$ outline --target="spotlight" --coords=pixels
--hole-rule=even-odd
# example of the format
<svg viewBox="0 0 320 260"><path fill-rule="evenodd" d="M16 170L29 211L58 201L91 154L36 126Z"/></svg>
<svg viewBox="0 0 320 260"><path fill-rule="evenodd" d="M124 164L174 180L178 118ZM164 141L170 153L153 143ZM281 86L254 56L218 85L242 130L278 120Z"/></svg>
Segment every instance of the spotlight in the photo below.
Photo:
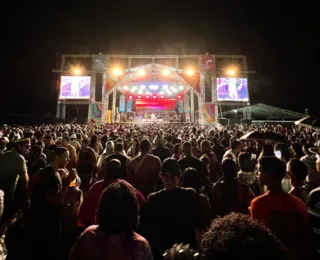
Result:
<svg viewBox="0 0 320 260"><path fill-rule="evenodd" d="M122 70L118 68L115 68L113 71L113 75L116 76L120 76L122 74Z"/></svg>
<svg viewBox="0 0 320 260"><path fill-rule="evenodd" d="M236 69L234 68L230 68L225 72L230 76L235 76L236 74Z"/></svg>
<svg viewBox="0 0 320 260"><path fill-rule="evenodd" d="M138 71L138 76L144 76L145 75L145 71L142 69Z"/></svg>
<svg viewBox="0 0 320 260"><path fill-rule="evenodd" d="M193 69L188 69L187 68L186 73L188 76L193 76L195 72Z"/></svg>
<svg viewBox="0 0 320 260"><path fill-rule="evenodd" d="M167 76L171 73L170 72L168 69L165 69L162 71L162 75Z"/></svg>
<svg viewBox="0 0 320 260"><path fill-rule="evenodd" d="M81 70L80 68L74 68L73 70L73 74L76 75L80 75L82 71Z"/></svg>

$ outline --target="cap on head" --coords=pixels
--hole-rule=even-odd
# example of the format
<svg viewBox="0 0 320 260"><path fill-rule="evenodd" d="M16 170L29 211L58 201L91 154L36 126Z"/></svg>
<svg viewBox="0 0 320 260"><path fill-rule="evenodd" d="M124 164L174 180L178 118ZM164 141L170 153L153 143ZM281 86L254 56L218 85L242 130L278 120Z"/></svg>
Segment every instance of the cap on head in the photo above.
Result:
<svg viewBox="0 0 320 260"><path fill-rule="evenodd" d="M177 177L181 175L181 171L179 163L176 159L170 158L168 158L163 162L161 170L162 175L166 176L167 177L172 178Z"/></svg>

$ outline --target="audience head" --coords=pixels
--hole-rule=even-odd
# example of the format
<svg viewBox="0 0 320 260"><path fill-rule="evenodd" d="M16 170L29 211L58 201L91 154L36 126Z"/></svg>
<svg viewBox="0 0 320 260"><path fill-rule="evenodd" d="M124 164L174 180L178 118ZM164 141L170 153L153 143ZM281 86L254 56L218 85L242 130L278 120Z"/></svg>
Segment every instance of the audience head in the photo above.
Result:
<svg viewBox="0 0 320 260"><path fill-rule="evenodd" d="M193 260L200 259L200 255L198 252L191 248L189 244L188 245L180 244L175 244L173 247L165 251L163 255L163 260Z"/></svg>
<svg viewBox="0 0 320 260"><path fill-rule="evenodd" d="M142 154L146 154L150 152L152 147L150 141L146 139L143 139L140 143L140 150Z"/></svg>
<svg viewBox="0 0 320 260"><path fill-rule="evenodd" d="M200 176L197 170L193 168L186 168L183 173L181 183L182 187L188 188L192 188L196 190L197 191L199 191L201 187L201 181Z"/></svg>
<svg viewBox="0 0 320 260"><path fill-rule="evenodd" d="M254 167L251 159L251 155L248 153L240 153L238 157L238 161L240 170L244 172L252 172L254 171Z"/></svg>
<svg viewBox="0 0 320 260"><path fill-rule="evenodd" d="M119 182L110 184L103 192L101 198L97 214L99 227L102 233L106 235L122 234L123 233L130 236L132 235L134 230L137 228L139 220L139 213L138 202L134 190L126 184L121 181Z"/></svg>
<svg viewBox="0 0 320 260"><path fill-rule="evenodd" d="M231 159L224 159L221 164L221 170L223 174L223 176L225 181L232 181L236 180L237 174L237 166L235 162Z"/></svg>
<svg viewBox="0 0 320 260"><path fill-rule="evenodd" d="M215 219L208 230L203 236L201 245L204 259L216 260L239 259L261 259L265 260L276 259L288 259L288 252L282 243L264 226L258 222L251 220L248 216L236 213L232 213L224 217Z"/></svg>
<svg viewBox="0 0 320 260"><path fill-rule="evenodd" d="M172 188L179 186L180 183L181 171L179 163L176 159L170 158L166 158L168 159L165 159L162 165L161 172L161 177L166 187L167 188L173 187Z"/></svg>
<svg viewBox="0 0 320 260"><path fill-rule="evenodd" d="M282 181L286 174L286 166L284 162L276 157L272 156L267 156L265 157L261 157L258 162L258 164L259 178L262 185L265 185L269 187L281 184Z"/></svg>
<svg viewBox="0 0 320 260"><path fill-rule="evenodd" d="M294 187L301 186L306 178L308 174L308 170L306 166L303 162L298 159L290 159L287 165L287 173L289 174L291 181L291 182Z"/></svg>
<svg viewBox="0 0 320 260"><path fill-rule="evenodd" d="M110 179L118 179L121 175L121 163L120 161L116 159L113 159L107 162L107 163L105 175L105 178Z"/></svg>

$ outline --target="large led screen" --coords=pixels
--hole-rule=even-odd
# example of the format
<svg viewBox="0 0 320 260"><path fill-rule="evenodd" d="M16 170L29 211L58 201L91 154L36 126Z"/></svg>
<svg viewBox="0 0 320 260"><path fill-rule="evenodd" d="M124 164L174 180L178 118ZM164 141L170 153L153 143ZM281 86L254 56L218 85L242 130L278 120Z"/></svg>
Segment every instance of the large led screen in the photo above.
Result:
<svg viewBox="0 0 320 260"><path fill-rule="evenodd" d="M91 77L89 76L62 76L61 78L60 93L60 99L89 99L90 97L90 89Z"/></svg>
<svg viewBox="0 0 320 260"><path fill-rule="evenodd" d="M136 99L136 105L135 103L136 109L137 111L146 110L175 110L176 106L176 100L174 99L155 99L149 98L151 99Z"/></svg>
<svg viewBox="0 0 320 260"><path fill-rule="evenodd" d="M247 78L217 78L217 100L220 101L249 101L248 87L247 82Z"/></svg>

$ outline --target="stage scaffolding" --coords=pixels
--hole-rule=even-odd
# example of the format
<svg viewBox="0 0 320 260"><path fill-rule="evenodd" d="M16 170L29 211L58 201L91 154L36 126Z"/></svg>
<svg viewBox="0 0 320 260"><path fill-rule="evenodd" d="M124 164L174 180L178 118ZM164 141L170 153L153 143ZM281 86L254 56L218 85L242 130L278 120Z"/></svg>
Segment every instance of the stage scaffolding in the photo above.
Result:
<svg viewBox="0 0 320 260"><path fill-rule="evenodd" d="M61 75L70 75L69 64L71 60L79 61L83 59L91 60L91 67L89 64L84 70L84 74L91 77L90 98L87 102L82 101L58 99L57 104L56 117L62 119L66 119L66 107L67 105L88 103L88 122L93 120L92 114L93 104L101 105L101 122L105 123L110 105L109 100L110 95L112 95L111 113L111 122L116 122L116 111L117 91L118 83L111 89L107 91L105 87L112 68L112 60L121 60L126 66L125 73L128 73L137 66L133 66L133 61L140 60L149 60L144 66L167 66L178 77L189 90L190 106L189 105L190 117L190 121L195 123L195 96L198 96L198 104L199 118L198 123L205 124L203 106L208 103L214 105L215 118L219 118L219 111L222 112L222 106L231 106L234 102L217 102L217 91L216 80L222 73L222 68L216 64L216 59L229 60L241 60L242 72L242 77L248 77L247 68L246 57L242 55L211 55L207 54L203 55L127 55L105 54L66 54L62 55L61 66L61 70L56 70L52 71ZM178 71L182 70L179 62L186 62L187 59L196 60L196 73L200 73L200 91L198 92L187 83L184 79L180 77ZM96 101L96 77L97 73L103 73L102 94L102 101ZM212 71L206 71L203 67L203 60L211 57L215 67ZM235 103L240 107L250 105L250 102L240 103ZM162 64L168 60L174 61L169 66ZM211 77L210 86L206 85L207 76ZM102 67L97 67L97 62L103 63ZM211 96L209 99L206 90ZM249 112L246 117L250 117Z"/></svg>

